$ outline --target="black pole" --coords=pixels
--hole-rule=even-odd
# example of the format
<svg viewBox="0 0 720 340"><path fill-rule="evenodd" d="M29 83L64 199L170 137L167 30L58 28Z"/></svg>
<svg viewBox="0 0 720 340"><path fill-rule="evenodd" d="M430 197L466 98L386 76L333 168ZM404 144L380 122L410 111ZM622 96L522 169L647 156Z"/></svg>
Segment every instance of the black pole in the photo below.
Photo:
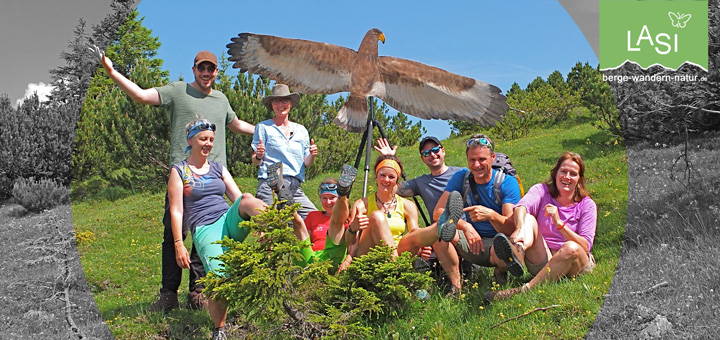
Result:
<svg viewBox="0 0 720 340"><path fill-rule="evenodd" d="M426 226L430 226L428 219L425 214L423 209L422 209L416 196L413 196L412 198L418 208L420 215L421 215ZM389 147L392 148L392 145L386 135L383 128L382 127L377 121L373 120L373 124L377 126L380 134L382 138L387 140L388 142ZM404 181L407 181L406 176L405 172L404 171L400 174Z"/></svg>

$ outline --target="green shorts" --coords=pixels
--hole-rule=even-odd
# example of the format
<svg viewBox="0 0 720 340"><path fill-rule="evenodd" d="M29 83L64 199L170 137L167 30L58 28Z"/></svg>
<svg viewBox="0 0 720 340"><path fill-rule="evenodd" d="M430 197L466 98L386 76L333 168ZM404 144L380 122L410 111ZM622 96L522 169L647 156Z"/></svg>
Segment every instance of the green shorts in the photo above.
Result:
<svg viewBox="0 0 720 340"><path fill-rule="evenodd" d="M326 240L324 249L313 252L310 243L301 250L305 261L299 265L303 266L318 261L324 261L329 260L333 267L333 271L336 270L339 265L345 258L347 254L347 244L343 238L340 243L341 244L335 245L331 240Z"/></svg>
<svg viewBox="0 0 720 340"><path fill-rule="evenodd" d="M239 214L238 208L242 195L234 203L227 212L217 220L211 224L196 227L193 237L193 241L199 256L207 273L213 272L219 274L217 270L221 268L222 262L216 258L229 249L214 243L227 237L240 242L244 241L249 233L248 229L239 227L238 224L243 221Z"/></svg>

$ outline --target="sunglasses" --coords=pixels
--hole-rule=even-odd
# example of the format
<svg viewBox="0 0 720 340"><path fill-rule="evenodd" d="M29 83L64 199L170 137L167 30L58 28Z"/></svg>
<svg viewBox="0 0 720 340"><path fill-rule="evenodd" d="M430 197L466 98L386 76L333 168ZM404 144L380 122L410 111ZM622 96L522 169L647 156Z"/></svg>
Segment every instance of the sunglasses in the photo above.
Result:
<svg viewBox="0 0 720 340"><path fill-rule="evenodd" d="M437 154L438 154L441 148L441 146L437 146L430 149L421 151L420 154L424 157L428 157L432 154L430 153Z"/></svg>
<svg viewBox="0 0 720 340"><path fill-rule="evenodd" d="M198 71L199 72L204 72L207 68L208 72L213 72L216 70L216 66L211 64L207 66L200 64L201 65L197 65L196 68Z"/></svg>
<svg viewBox="0 0 720 340"><path fill-rule="evenodd" d="M488 146L491 150L495 150L494 149L491 143L488 139L484 138L473 138L469 140L468 141L466 145L468 148L472 146L477 146L481 145L484 146Z"/></svg>
<svg viewBox="0 0 720 340"><path fill-rule="evenodd" d="M331 183L324 183L319 186L319 195L321 195L324 193L332 193L336 195L337 195L337 188L338 188L337 184Z"/></svg>
<svg viewBox="0 0 720 340"><path fill-rule="evenodd" d="M201 130L205 130L216 131L216 125L211 123L201 123L193 128L193 129L197 129L198 128Z"/></svg>

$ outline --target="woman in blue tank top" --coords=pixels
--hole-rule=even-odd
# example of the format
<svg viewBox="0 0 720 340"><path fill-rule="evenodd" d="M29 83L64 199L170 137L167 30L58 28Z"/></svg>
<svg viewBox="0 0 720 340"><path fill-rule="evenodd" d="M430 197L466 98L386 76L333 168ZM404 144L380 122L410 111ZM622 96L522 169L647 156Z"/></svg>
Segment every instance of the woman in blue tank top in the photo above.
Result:
<svg viewBox="0 0 720 340"><path fill-rule="evenodd" d="M221 164L207 159L212 149L215 136L215 125L201 119L186 125L189 157L173 166L168 183L168 195L170 207L171 224L174 241L176 263L183 268L189 268L190 262L188 251L183 242L181 230L184 223L189 227L193 240L206 272L216 272L222 263L213 257L221 255L225 249L221 245L213 243L222 239L226 236L238 241L243 241L250 231L237 226L240 222L258 214L266 208L266 204L247 193L241 192L227 169ZM210 298L207 305L215 328L215 333L223 332L227 309L222 301ZM234 203L228 206L224 196Z"/></svg>

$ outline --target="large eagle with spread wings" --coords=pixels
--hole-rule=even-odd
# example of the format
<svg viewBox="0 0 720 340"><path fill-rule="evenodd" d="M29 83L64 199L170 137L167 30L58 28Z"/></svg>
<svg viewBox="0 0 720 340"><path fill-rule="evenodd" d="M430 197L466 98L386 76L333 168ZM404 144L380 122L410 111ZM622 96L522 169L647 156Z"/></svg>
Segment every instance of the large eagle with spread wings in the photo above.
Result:
<svg viewBox="0 0 720 340"><path fill-rule="evenodd" d="M350 132L363 132L367 118L367 96L373 96L379 98L398 111L425 119L461 120L491 125L500 120L508 108L506 98L496 86L414 61L388 56L378 56L378 41L386 42L384 34L379 29L371 29L366 34L357 51L332 44L248 33L241 33L227 45L230 61L234 61L233 67L289 85L293 90L306 94L331 94L341 92L350 92L347 100L335 119L337 125Z"/></svg>

